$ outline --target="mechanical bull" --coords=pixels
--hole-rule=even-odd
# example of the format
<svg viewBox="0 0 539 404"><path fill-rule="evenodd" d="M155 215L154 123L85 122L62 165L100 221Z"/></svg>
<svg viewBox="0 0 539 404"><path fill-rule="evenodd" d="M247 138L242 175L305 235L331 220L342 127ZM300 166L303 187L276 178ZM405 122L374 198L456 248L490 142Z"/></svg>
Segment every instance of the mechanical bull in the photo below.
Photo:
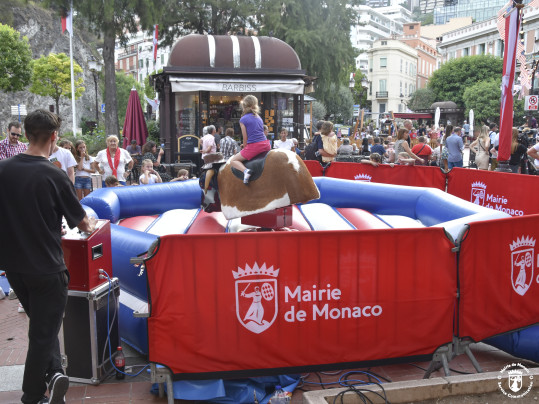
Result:
<svg viewBox="0 0 539 404"><path fill-rule="evenodd" d="M225 217L229 220L268 211L298 203L304 203L319 198L320 194L306 166L296 153L281 149L274 149L243 163L253 172L248 184L243 184L243 173L233 168L229 162L225 162L220 154L209 155L205 157L204 172L200 179L200 184L204 191L202 205L207 212L222 211Z"/></svg>

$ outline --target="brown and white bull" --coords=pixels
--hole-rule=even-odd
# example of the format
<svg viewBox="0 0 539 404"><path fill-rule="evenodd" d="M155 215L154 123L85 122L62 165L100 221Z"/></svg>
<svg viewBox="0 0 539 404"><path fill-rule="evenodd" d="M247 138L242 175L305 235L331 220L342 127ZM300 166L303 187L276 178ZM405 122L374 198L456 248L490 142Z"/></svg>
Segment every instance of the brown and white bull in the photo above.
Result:
<svg viewBox="0 0 539 404"><path fill-rule="evenodd" d="M304 203L319 198L320 194L307 168L299 156L291 151L280 149L270 150L265 156L259 156L244 163L252 172L249 184L243 184L243 173L231 167L229 160L224 164L215 164L206 173L206 177L203 182L204 194L203 205L207 211L220 210L214 203L220 200L220 209L228 220L264 212L298 203ZM208 191L216 173L219 198L217 198Z"/></svg>

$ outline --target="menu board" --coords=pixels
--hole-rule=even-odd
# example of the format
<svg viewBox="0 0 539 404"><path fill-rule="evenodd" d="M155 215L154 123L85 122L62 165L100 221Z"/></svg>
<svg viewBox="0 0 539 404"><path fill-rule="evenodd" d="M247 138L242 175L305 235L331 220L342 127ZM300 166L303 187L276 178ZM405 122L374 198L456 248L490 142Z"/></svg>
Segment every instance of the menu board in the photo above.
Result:
<svg viewBox="0 0 539 404"><path fill-rule="evenodd" d="M178 138L178 149L180 154L191 153L199 152L198 151L199 143L199 139L197 136L191 135L185 135Z"/></svg>

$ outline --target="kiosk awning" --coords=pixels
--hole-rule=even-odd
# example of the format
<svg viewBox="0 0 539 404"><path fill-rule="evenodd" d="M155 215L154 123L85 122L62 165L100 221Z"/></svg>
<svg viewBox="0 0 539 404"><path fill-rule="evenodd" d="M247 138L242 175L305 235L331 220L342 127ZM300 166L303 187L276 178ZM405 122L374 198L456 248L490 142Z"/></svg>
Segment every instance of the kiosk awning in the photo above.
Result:
<svg viewBox="0 0 539 404"><path fill-rule="evenodd" d="M222 92L244 93L265 92L275 92L297 94L304 94L304 81L299 78L251 78L247 79L237 78L214 78L192 77L170 77L172 92L186 92L199 91Z"/></svg>

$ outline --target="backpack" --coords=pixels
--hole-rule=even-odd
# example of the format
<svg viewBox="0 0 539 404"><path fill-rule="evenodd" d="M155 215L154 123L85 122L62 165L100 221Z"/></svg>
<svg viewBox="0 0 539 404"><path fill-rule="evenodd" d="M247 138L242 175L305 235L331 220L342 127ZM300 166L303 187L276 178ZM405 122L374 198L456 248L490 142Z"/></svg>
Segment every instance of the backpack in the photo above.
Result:
<svg viewBox="0 0 539 404"><path fill-rule="evenodd" d="M320 135L315 135L313 138L311 143L305 147L304 152L304 159L307 160L316 160L320 162L321 162L321 156L317 156L316 154L317 150L318 152L317 141Z"/></svg>

